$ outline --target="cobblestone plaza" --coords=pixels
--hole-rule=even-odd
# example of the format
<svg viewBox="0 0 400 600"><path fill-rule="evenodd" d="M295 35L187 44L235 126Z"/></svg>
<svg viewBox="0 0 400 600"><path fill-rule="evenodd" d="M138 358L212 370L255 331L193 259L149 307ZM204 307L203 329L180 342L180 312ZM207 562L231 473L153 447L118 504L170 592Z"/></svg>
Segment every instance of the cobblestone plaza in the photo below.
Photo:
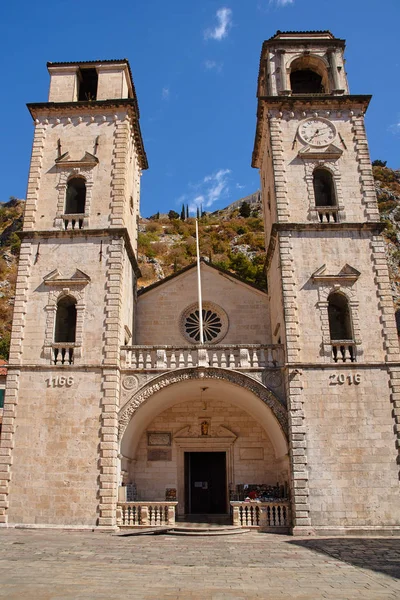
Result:
<svg viewBox="0 0 400 600"><path fill-rule="evenodd" d="M9 600L28 598L35 600L107 599L180 600L240 600L292 598L298 600L338 599L395 600L400 597L400 538L297 538L252 532L247 534L215 537L180 537L172 535L134 535L124 532L113 534L69 531L2 529L0 533L0 597Z"/></svg>

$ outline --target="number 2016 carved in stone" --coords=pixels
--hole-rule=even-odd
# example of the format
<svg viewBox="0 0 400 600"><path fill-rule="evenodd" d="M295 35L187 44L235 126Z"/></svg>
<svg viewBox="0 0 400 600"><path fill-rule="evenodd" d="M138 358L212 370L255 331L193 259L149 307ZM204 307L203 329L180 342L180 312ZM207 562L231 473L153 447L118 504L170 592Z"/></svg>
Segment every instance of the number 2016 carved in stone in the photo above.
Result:
<svg viewBox="0 0 400 600"><path fill-rule="evenodd" d="M354 374L336 373L329 376L331 386L332 385L342 385L346 383L350 385L354 384L357 385L361 383L361 374L359 373Z"/></svg>

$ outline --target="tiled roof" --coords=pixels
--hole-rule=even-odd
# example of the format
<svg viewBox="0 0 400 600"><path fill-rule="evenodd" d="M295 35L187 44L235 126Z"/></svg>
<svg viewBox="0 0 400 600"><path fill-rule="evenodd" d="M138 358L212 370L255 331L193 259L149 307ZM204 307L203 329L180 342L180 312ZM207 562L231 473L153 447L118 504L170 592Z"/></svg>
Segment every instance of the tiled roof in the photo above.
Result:
<svg viewBox="0 0 400 600"><path fill-rule="evenodd" d="M296 34L300 35L321 34L328 34L332 36L332 38L334 37L332 33L328 30L315 30L293 31L285 31L277 30L277 31L268 41L275 39L277 36L282 35L291 35Z"/></svg>
<svg viewBox="0 0 400 600"><path fill-rule="evenodd" d="M124 58L120 59L109 59L101 60L99 59L87 61L67 61L55 62L49 61L46 66L68 66L86 64L92 64L111 63L115 63L115 64L123 62L129 63L128 59Z"/></svg>

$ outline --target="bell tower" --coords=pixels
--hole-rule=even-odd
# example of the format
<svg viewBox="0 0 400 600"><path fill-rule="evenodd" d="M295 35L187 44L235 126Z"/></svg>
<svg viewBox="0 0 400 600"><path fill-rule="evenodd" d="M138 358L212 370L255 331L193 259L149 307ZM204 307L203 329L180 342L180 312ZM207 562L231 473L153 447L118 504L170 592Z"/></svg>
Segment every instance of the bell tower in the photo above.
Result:
<svg viewBox="0 0 400 600"><path fill-rule="evenodd" d="M262 46L257 94L258 98L257 124L252 165L259 169L263 196L267 254L266 261L271 307L271 328L275 343L283 342L286 349L286 379L290 434L293 521L295 534L323 531L380 530L396 529L399 525L398 421L399 417L399 352L391 293L364 124L370 96L350 94L344 64L345 40L335 38L329 31L278 32Z"/></svg>
<svg viewBox="0 0 400 600"><path fill-rule="evenodd" d="M117 483L117 413L119 401L120 347L133 339L136 279L139 274L136 258L141 173L147 164L139 123L139 110L129 62L124 59L92 62L48 63L50 86L48 102L28 104L35 126L16 292L7 388L5 401L0 484L3 500L0 510L0 522L115 527Z"/></svg>

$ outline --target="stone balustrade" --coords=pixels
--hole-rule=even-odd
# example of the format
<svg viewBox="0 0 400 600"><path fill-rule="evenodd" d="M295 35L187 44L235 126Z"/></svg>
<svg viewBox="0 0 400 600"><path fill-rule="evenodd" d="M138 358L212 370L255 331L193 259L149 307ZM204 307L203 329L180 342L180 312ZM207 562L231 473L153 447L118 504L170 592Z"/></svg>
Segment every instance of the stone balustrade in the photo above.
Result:
<svg viewBox="0 0 400 600"><path fill-rule="evenodd" d="M51 357L52 364L56 365L73 364L74 360L74 343L61 342L63 343L51 343L52 359Z"/></svg>
<svg viewBox="0 0 400 600"><path fill-rule="evenodd" d="M334 362L356 362L356 345L354 341L350 340L331 340L332 350L332 355Z"/></svg>
<svg viewBox="0 0 400 600"><path fill-rule="evenodd" d="M320 223L334 223L338 222L338 215L339 211L338 207L327 206L323 207L317 207L316 210Z"/></svg>
<svg viewBox="0 0 400 600"><path fill-rule="evenodd" d="M157 370L161 371L192 367L216 367L240 370L271 368L284 365L284 349L282 345L205 345L200 346L184 347L162 346L126 346L121 349L123 366L133 370Z"/></svg>
<svg viewBox="0 0 400 600"><path fill-rule="evenodd" d="M88 215L81 213L76 214L65 214L61 216L62 221L64 229L69 230L81 229L87 226L87 221Z"/></svg>
<svg viewBox="0 0 400 600"><path fill-rule="evenodd" d="M175 508L178 502L137 502L118 502L117 507L117 527L150 527L175 526Z"/></svg>
<svg viewBox="0 0 400 600"><path fill-rule="evenodd" d="M262 502L234 501L230 502L233 514L233 525L246 528L252 527L259 528L263 530L287 530L290 526L290 509L288 500L276 500L278 501Z"/></svg>

